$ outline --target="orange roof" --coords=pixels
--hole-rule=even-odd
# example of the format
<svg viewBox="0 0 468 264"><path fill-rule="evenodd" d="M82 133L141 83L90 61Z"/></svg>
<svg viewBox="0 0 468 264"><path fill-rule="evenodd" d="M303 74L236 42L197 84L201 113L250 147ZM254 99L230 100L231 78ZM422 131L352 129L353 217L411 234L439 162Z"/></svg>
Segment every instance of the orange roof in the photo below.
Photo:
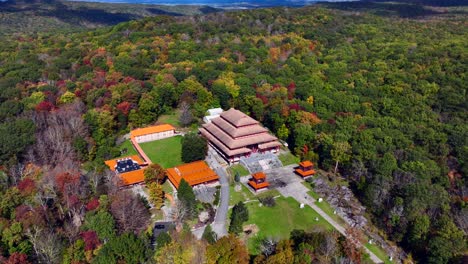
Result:
<svg viewBox="0 0 468 264"><path fill-rule="evenodd" d="M252 177L256 179L265 179L266 177L266 176L264 172L259 172L252 174Z"/></svg>
<svg viewBox="0 0 468 264"><path fill-rule="evenodd" d="M136 137L151 134L163 132L168 131L175 130L175 129L172 125L168 124L164 124L160 125L152 126L144 128L139 128L131 131L130 133L131 137Z"/></svg>
<svg viewBox="0 0 468 264"><path fill-rule="evenodd" d="M124 173L119 174L119 175L122 180L122 184L123 186L128 185L130 185L143 182L144 180L144 169L140 169L138 170L132 171Z"/></svg>
<svg viewBox="0 0 468 264"><path fill-rule="evenodd" d="M182 178L186 181L192 186L203 183L214 181L219 179L218 175L207 165L205 161L196 161L191 163L185 164L172 168L167 169L168 178L177 189Z"/></svg>
<svg viewBox="0 0 468 264"><path fill-rule="evenodd" d="M310 169L312 170L303 171L302 169L297 169L294 171L300 175L300 176L305 177L311 176L315 174L315 170Z"/></svg>
<svg viewBox="0 0 468 264"><path fill-rule="evenodd" d="M110 160L105 161L105 164L111 169L109 170L115 171L115 168L117 164L117 160L125 159L129 158L136 162L140 165L143 165L144 163L141 158L137 155L133 155L131 156L123 157Z"/></svg>
<svg viewBox="0 0 468 264"><path fill-rule="evenodd" d="M249 181L248 184L253 188L256 190L268 187L269 185L270 184L266 181L261 183L257 183L254 181Z"/></svg>
<svg viewBox="0 0 468 264"><path fill-rule="evenodd" d="M310 167L314 165L311 161L306 160L306 161L301 162L298 164L302 167Z"/></svg>

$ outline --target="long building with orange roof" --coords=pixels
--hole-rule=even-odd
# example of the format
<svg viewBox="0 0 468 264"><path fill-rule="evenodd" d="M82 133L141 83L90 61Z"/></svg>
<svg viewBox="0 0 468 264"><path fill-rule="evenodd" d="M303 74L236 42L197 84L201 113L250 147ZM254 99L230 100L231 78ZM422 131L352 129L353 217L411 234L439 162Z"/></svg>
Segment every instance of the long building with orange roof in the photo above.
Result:
<svg viewBox="0 0 468 264"><path fill-rule="evenodd" d="M144 181L144 169L141 167L147 164L137 155L125 157L105 161L105 164L120 177L121 181L121 186L125 186L132 185L140 183Z"/></svg>
<svg viewBox="0 0 468 264"><path fill-rule="evenodd" d="M166 138L171 137L175 135L175 129L172 125L168 124L161 124L163 125L149 126L151 127L140 128L133 130L130 133L131 138L134 138L137 143L142 143L157 140Z"/></svg>
<svg viewBox="0 0 468 264"><path fill-rule="evenodd" d="M194 186L199 184L215 182L219 179L218 175L209 167L205 161L196 161L194 162L177 166L176 167L167 169L167 174L168 178L173 185L178 188L182 179L188 182L189 185Z"/></svg>

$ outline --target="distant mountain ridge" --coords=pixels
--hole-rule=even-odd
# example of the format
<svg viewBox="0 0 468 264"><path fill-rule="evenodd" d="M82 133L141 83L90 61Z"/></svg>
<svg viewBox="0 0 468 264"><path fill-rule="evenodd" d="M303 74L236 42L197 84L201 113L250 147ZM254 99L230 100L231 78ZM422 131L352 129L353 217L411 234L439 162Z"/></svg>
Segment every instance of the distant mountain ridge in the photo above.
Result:
<svg viewBox="0 0 468 264"><path fill-rule="evenodd" d="M206 6L173 6L151 5L129 4L94 3L88 2L77 2L58 0L9 0L0 2L0 34L23 32L45 32L58 30L73 31L89 28L94 28L113 25L130 20L140 19L148 16L163 15L178 16L187 15L206 14L220 11L220 9Z"/></svg>

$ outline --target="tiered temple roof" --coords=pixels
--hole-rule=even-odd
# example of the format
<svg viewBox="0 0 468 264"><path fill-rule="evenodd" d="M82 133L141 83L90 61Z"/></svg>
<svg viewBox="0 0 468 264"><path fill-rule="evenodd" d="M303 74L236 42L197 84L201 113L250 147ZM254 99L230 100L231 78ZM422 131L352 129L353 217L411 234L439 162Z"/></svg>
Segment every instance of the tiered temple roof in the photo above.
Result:
<svg viewBox="0 0 468 264"><path fill-rule="evenodd" d="M248 184L256 191L261 189L266 188L270 185L269 184L266 180L266 176L264 172L258 172L253 174L252 173L252 177L249 181Z"/></svg>
<svg viewBox="0 0 468 264"><path fill-rule="evenodd" d="M282 145L278 142L276 137L268 133L267 129L261 126L259 122L250 117L238 110L232 108L227 111L221 113L220 117L213 119L211 123L205 124L203 126L200 130L201 134L207 138L217 149L221 151L228 157L246 154L252 152L252 148L263 150L280 147L278 146Z"/></svg>
<svg viewBox="0 0 468 264"><path fill-rule="evenodd" d="M310 161L304 161L299 163L299 167L295 169L295 172L304 178L307 177L314 175L316 173L314 169L313 170L314 164Z"/></svg>

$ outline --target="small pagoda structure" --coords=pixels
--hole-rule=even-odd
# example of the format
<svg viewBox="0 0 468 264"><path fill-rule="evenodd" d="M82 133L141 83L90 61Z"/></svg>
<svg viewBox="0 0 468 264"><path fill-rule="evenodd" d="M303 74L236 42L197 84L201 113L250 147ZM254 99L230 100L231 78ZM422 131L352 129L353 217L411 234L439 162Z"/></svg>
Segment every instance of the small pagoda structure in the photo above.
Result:
<svg viewBox="0 0 468 264"><path fill-rule="evenodd" d="M248 184L256 191L266 188L270 185L269 184L266 180L266 176L264 172L259 172L252 174L252 178L249 180Z"/></svg>
<svg viewBox="0 0 468 264"><path fill-rule="evenodd" d="M317 172L313 169L314 165L311 161L306 160L308 161L299 162L299 167L295 169L295 172L303 178L310 177L308 176L312 176Z"/></svg>

